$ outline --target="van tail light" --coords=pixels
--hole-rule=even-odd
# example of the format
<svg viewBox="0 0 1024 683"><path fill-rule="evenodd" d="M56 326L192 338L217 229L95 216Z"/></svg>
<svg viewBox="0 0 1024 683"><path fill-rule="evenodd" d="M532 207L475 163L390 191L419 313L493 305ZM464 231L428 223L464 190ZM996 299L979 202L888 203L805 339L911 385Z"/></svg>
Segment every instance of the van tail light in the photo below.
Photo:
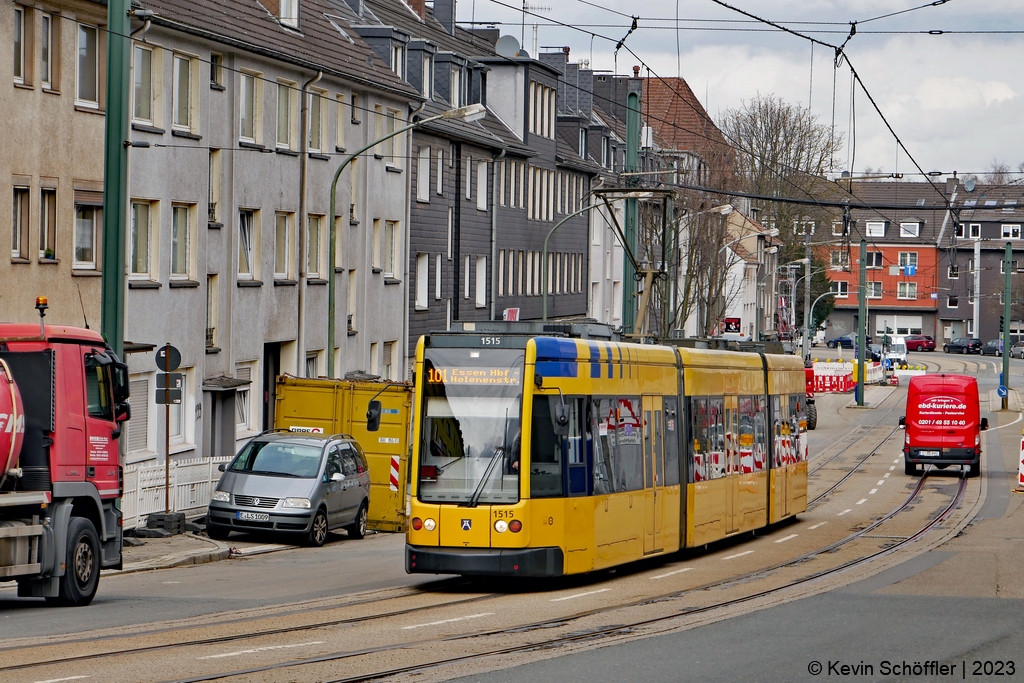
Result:
<svg viewBox="0 0 1024 683"><path fill-rule="evenodd" d="M980 431L976 432L975 439L975 445L976 447L980 445Z"/></svg>
<svg viewBox="0 0 1024 683"><path fill-rule="evenodd" d="M909 432L906 432L905 435L905 445L909 446L910 444L910 439Z"/></svg>
<svg viewBox="0 0 1024 683"><path fill-rule="evenodd" d="M441 471L438 466L426 465L421 466L421 480L436 480Z"/></svg>

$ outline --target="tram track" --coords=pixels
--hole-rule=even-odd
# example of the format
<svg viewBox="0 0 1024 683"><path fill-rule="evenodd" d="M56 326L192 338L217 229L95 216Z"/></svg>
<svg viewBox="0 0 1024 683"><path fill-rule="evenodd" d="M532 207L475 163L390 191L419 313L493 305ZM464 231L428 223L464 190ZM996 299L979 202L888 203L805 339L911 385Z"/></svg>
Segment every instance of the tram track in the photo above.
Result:
<svg viewBox="0 0 1024 683"><path fill-rule="evenodd" d="M895 552L916 541L947 519L962 502L968 481L965 473L961 473L957 490L947 505L918 530L888 546L868 554L751 594L699 606L688 607L663 615L556 636L531 642L497 648L336 679L328 679L328 683L358 683L425 671L439 667L505 655L547 650L589 640L633 634L636 629L686 617L709 613L779 594L790 589L832 576ZM837 542L768 568L763 568L746 575L628 603L592 609L567 616L514 627L340 652L238 670L175 680L174 683L196 683L234 678L385 653L483 638L507 636L510 632L521 633L563 626L583 618L664 601L758 577L780 568L801 563L813 556L829 553L885 523L907 508L921 493L930 471L921 477L910 495L900 505L868 526Z"/></svg>

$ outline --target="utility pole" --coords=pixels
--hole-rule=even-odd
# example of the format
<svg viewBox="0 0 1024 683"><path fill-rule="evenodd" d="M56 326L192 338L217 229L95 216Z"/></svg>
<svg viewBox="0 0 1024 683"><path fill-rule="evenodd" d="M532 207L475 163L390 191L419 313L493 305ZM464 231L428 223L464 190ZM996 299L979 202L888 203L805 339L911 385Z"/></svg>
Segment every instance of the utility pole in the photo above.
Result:
<svg viewBox="0 0 1024 683"><path fill-rule="evenodd" d="M129 119L130 43L129 0L108 0L107 35L107 79L104 166L101 302L101 331L107 342L119 357L124 358L125 279L128 157L127 150Z"/></svg>
<svg viewBox="0 0 1024 683"><path fill-rule="evenodd" d="M968 337L980 337L980 308L981 266L980 262L981 250L981 240L980 235L974 241L973 280L973 332Z"/></svg>
<svg viewBox="0 0 1024 683"><path fill-rule="evenodd" d="M639 80L639 67L634 70L634 78L629 81L629 89L626 100L626 135L625 172L629 173L638 171L640 127L640 100L642 84ZM633 332L637 323L636 318L636 273L631 261L624 255L623 268L623 290L622 329L625 334ZM638 199L630 198L625 201L625 222L624 235L626 239L625 250L637 255L638 216Z"/></svg>
<svg viewBox="0 0 1024 683"><path fill-rule="evenodd" d="M1002 342L1002 384L1007 390L1007 395L1002 397L1001 404L1001 410L1008 410L1008 390L1010 385L1009 358L1011 317L1011 277L1013 272L1011 259L1012 255L1012 244L1008 241L1005 246L1004 263L1003 319Z"/></svg>
<svg viewBox="0 0 1024 683"><path fill-rule="evenodd" d="M810 310L811 306L811 262L810 239L810 231L805 228L806 235L805 242L805 276L804 309L804 329L802 351L802 357L805 363L808 361L810 354L810 327L812 323L812 318Z"/></svg>
<svg viewBox="0 0 1024 683"><path fill-rule="evenodd" d="M860 244L859 276L858 297L859 312L857 348L858 378L856 388L856 402L858 406L864 407L864 395L866 370L865 365L866 335L867 327L867 308L866 291L867 287L866 258L867 247L865 239L861 239Z"/></svg>

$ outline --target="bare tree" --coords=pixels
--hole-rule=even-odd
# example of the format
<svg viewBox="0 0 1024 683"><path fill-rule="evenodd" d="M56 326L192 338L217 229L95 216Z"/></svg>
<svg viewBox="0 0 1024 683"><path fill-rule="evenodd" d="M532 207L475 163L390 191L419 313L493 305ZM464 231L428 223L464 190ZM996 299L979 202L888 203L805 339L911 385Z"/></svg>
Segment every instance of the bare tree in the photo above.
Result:
<svg viewBox="0 0 1024 683"><path fill-rule="evenodd" d="M1012 172L1009 164L994 158L984 176L985 183L992 185L1007 185L1011 180L1010 174Z"/></svg>

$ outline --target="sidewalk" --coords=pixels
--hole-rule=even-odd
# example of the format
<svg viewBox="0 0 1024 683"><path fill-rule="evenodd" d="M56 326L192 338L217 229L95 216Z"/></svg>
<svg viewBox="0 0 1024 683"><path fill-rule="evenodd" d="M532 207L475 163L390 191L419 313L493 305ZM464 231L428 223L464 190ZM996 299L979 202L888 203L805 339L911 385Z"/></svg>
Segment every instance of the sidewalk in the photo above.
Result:
<svg viewBox="0 0 1024 683"><path fill-rule="evenodd" d="M868 385L865 389L863 406L858 406L854 397L845 407L859 409L871 409L876 408L892 394L897 387Z"/></svg>
<svg viewBox="0 0 1024 683"><path fill-rule="evenodd" d="M1020 395L1017 390L1010 388L1008 394L1008 407L1010 412L1020 412L1024 411L1021 400ZM1002 399L998 395L997 390L990 390L987 395L990 412L994 412L1001 411L1001 405Z"/></svg>
<svg viewBox="0 0 1024 683"><path fill-rule="evenodd" d="M212 562L227 559L230 555L230 546L192 533L186 533L163 538L138 539L144 542L139 546L130 546L126 544L123 549L123 570L111 572L118 574Z"/></svg>

